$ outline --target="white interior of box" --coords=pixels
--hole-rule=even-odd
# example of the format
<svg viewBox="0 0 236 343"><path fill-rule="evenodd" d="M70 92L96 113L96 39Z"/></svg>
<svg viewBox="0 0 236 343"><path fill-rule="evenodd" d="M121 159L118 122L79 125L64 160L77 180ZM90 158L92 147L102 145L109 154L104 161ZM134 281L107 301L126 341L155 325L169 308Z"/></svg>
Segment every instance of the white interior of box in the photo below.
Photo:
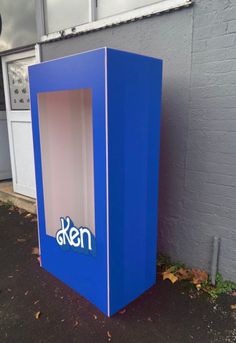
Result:
<svg viewBox="0 0 236 343"><path fill-rule="evenodd" d="M38 103L42 167L46 229L46 233L54 238L56 233L60 228L60 217L64 217L69 216L77 227L83 226L89 228L95 235L95 216L94 193L94 168L93 137L92 114L92 95L90 89L79 89L81 90L50 92L38 94Z"/></svg>

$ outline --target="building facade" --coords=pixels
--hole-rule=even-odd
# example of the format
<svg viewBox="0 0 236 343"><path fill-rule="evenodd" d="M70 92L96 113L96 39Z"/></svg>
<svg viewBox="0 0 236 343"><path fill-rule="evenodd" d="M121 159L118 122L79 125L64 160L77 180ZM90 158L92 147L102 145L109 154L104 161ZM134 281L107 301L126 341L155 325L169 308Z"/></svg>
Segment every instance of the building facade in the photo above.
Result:
<svg viewBox="0 0 236 343"><path fill-rule="evenodd" d="M182 261L188 265L205 269L210 272L213 259L215 242L219 242L218 270L227 279L236 281L236 118L236 5L232 0L207 0L125 1L119 5L111 6L109 1L91 1L85 0L81 2L67 1L65 9L61 0L55 5L52 0L38 2L35 11L37 19L37 42L36 59L46 61L104 46L138 53L164 59L162 110L160 175L159 186L159 251L169 255L174 260Z"/></svg>

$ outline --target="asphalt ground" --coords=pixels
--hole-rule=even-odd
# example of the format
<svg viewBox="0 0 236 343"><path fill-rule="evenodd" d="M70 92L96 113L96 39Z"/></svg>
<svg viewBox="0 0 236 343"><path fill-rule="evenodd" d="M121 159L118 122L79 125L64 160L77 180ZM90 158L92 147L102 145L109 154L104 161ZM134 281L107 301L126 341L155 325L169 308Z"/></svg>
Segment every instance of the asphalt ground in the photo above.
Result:
<svg viewBox="0 0 236 343"><path fill-rule="evenodd" d="M236 311L232 310L230 306L236 303L236 297L229 295L225 295L213 300L207 295L196 290L190 285L183 282L172 284L167 280L162 282L160 272L155 286L138 299L129 305L122 311L111 318L107 318L91 304L40 267L37 257L37 248L37 223L35 217L11 207L0 206L0 343L34 343L45 342L68 343L72 342L85 343L115 342L122 343L180 343L197 342L201 343L210 342L236 342Z"/></svg>

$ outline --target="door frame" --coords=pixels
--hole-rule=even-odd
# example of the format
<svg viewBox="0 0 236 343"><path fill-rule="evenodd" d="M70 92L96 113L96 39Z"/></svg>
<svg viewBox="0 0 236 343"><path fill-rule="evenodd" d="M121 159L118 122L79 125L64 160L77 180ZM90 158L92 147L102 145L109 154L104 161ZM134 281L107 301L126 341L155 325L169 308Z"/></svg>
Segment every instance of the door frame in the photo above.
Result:
<svg viewBox="0 0 236 343"><path fill-rule="evenodd" d="M0 110L0 126L3 125L3 129L7 131L5 143L3 147L0 146L0 154L4 153L4 158L3 156L4 161L1 163L0 161L0 164L3 169L2 171L0 167L0 181L1 181L13 178L12 177L10 160L9 143L8 131L7 124L6 111L4 110ZM3 149L7 149L7 151L3 151ZM3 166L4 164L4 168Z"/></svg>
<svg viewBox="0 0 236 343"><path fill-rule="evenodd" d="M29 114L32 110L12 110L11 107L10 94L8 76L7 64L13 61L32 57L36 58L35 59L36 64L38 59L38 54L35 49L32 49L27 51L15 53L8 55L2 56L2 65L3 79L5 98L6 111L7 123L9 142L10 155L11 165L12 176L13 188L15 192L22 194L20 190L18 190L16 168L16 164L14 152L13 139L11 124L14 120L16 121L18 120L17 116L17 112L21 111L23 115L24 113ZM29 191L28 186L27 189L28 196L35 198L36 194L36 185L33 191ZM9 114L11 111L11 121L9 118ZM25 187L21 186L19 187L22 189ZM34 159L33 161L33 167L34 165Z"/></svg>

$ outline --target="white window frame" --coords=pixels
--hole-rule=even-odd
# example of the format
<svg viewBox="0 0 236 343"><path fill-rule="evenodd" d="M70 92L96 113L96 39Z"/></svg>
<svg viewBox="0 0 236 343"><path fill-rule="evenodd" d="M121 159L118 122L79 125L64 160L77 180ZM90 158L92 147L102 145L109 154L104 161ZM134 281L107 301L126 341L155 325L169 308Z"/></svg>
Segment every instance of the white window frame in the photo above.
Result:
<svg viewBox="0 0 236 343"><path fill-rule="evenodd" d="M164 0L155 4L149 5L123 13L97 20L96 21L95 0L89 0L89 22L85 24L79 25L72 28L63 29L57 32L42 35L40 41L45 42L52 40L59 39L63 37L66 37L101 29L107 27L118 25L125 22L134 21L141 18L159 14L160 13L176 9L183 7L187 7L193 3L193 0Z"/></svg>

